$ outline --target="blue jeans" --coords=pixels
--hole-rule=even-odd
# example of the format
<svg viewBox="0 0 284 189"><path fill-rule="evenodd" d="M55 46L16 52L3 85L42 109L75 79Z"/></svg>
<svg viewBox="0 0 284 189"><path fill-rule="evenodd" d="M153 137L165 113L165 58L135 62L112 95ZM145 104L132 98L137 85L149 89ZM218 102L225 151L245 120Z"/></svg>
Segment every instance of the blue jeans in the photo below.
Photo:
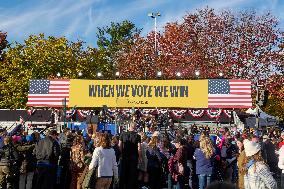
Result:
<svg viewBox="0 0 284 189"><path fill-rule="evenodd" d="M188 182L190 189L193 188L192 185L193 181L192 183L193 168L193 165L192 160L188 160L187 163L187 167L188 167L190 172L189 177L189 182Z"/></svg>
<svg viewBox="0 0 284 189"><path fill-rule="evenodd" d="M199 183L199 189L205 189L207 186L208 185L211 183L211 175L204 174L200 174L198 175Z"/></svg>

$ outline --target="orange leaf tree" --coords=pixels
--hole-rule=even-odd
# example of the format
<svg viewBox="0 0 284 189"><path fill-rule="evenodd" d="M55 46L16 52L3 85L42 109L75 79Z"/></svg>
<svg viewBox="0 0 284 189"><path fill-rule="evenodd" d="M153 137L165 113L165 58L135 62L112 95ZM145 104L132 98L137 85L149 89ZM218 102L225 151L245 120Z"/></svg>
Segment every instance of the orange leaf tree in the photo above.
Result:
<svg viewBox="0 0 284 189"><path fill-rule="evenodd" d="M263 15L259 15L255 12L245 12L233 13L229 11L224 11L220 13L216 13L213 9L205 8L194 13L190 13L184 16L181 23L174 22L166 24L162 32L157 33L158 51L156 54L154 46L155 33L151 32L146 37L136 36L135 41L129 51L121 51L116 61L123 78L145 78L152 79L156 77L156 72L161 70L165 79L172 79L176 77L176 72L181 72L182 77L186 79L191 79L195 78L195 70L200 71L200 78L218 78L221 71L226 78L236 78L249 79L255 83L266 83L270 76L273 78L280 76L283 71L283 62L280 61L279 54L281 50L279 46L283 38L279 29L277 20L269 13Z"/></svg>

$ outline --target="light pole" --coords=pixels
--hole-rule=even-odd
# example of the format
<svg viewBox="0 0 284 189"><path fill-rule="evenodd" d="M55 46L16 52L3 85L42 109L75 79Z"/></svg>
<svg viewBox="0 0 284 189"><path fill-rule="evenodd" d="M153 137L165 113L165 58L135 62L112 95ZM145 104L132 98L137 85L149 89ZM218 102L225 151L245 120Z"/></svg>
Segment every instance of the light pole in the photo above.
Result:
<svg viewBox="0 0 284 189"><path fill-rule="evenodd" d="M260 89L258 88L263 87L263 85L259 85L257 82L256 87L256 93L257 91L256 98L256 125L255 125L258 130L260 125L259 122L260 111L259 110L261 105L263 105L258 101L260 101L259 96L259 91Z"/></svg>
<svg viewBox="0 0 284 189"><path fill-rule="evenodd" d="M154 13L148 13L148 16L152 18L154 18L154 31L155 33L154 32L155 40L155 54L157 54L157 17L162 15L158 12Z"/></svg>
<svg viewBox="0 0 284 189"><path fill-rule="evenodd" d="M200 71L198 70L196 70L195 73L196 78L199 79L200 73Z"/></svg>

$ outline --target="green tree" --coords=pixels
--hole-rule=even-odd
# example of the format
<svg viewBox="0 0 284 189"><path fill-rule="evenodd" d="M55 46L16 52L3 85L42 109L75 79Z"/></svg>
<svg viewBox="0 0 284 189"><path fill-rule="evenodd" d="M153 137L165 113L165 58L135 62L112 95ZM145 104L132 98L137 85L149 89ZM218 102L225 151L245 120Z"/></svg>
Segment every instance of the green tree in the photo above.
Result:
<svg viewBox="0 0 284 189"><path fill-rule="evenodd" d="M81 72L84 74L82 78L92 79L96 77L96 72L101 65L99 59L99 54L97 50L93 48L84 49L84 44L82 41L72 42L63 37L58 38L52 37L45 37L43 33L37 36L33 35L26 39L23 44L15 43L13 47L9 48L5 54L4 60L0 67L0 78L2 82L0 84L0 108L24 108L27 101L29 79L38 79L57 78L57 73L61 74L60 78L71 78L69 79L79 78L78 73Z"/></svg>
<svg viewBox="0 0 284 189"><path fill-rule="evenodd" d="M112 78L114 74L117 65L117 59L120 53L130 52L129 51L131 46L133 45L134 41L134 37L135 35L139 35L141 31L141 29L136 28L135 24L134 24L129 21L126 20L120 23L116 23L112 22L109 26L101 28L98 28L97 36L98 40L97 39L98 50L101 55L101 61L104 62L105 68L108 72L106 73L108 77L106 78Z"/></svg>

